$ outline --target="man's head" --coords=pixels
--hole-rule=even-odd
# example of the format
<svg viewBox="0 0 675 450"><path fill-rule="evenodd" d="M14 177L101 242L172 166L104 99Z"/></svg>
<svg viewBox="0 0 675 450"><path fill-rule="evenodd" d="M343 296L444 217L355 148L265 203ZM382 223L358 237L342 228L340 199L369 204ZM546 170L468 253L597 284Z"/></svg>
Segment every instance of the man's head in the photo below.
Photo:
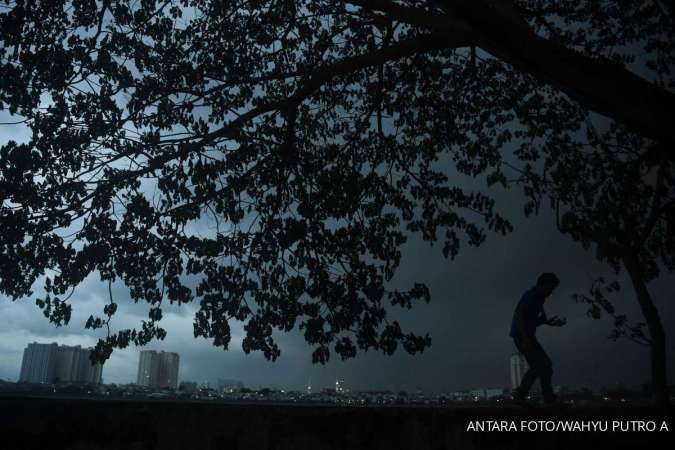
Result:
<svg viewBox="0 0 675 450"><path fill-rule="evenodd" d="M541 274L538 278L536 287L538 291L542 296L546 297L550 296L554 289L559 285L560 281L554 273L546 272Z"/></svg>

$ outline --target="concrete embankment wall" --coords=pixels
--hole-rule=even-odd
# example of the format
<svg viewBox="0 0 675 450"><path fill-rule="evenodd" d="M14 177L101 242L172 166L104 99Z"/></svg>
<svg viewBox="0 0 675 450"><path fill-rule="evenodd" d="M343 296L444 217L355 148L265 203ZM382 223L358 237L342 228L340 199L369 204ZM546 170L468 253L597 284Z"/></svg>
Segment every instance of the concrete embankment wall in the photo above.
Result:
<svg viewBox="0 0 675 450"><path fill-rule="evenodd" d="M561 449L608 448L617 449L640 448L673 448L673 416L646 409L619 408L615 409L576 409L561 413L540 409L529 411L505 408L353 408L310 406L247 405L189 402L0 397L0 449L51 449L93 450L134 449L163 450L185 449L206 450L217 449L236 450L291 449L295 450L344 449L392 450L397 449L421 450L434 449ZM503 420L518 423L522 420L616 420L667 420L671 432L575 432L555 433L549 432L467 431L470 421Z"/></svg>

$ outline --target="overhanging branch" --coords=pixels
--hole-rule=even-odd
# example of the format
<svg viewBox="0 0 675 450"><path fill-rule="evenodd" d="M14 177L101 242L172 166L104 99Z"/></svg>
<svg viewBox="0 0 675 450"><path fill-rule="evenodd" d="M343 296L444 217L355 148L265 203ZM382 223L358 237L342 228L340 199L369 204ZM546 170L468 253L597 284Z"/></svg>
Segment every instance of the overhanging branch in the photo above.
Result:
<svg viewBox="0 0 675 450"><path fill-rule="evenodd" d="M453 30L458 33L465 33L478 41L477 46L515 68L557 88L588 109L625 125L639 135L668 143L675 143L675 94L659 87L626 69L621 65L605 59L588 57L555 42L542 38L513 17L506 8L498 8L484 0L439 0L445 10L444 14L416 8L405 7L388 0L344 0L349 4L384 13L395 20L419 27L441 30Z"/></svg>

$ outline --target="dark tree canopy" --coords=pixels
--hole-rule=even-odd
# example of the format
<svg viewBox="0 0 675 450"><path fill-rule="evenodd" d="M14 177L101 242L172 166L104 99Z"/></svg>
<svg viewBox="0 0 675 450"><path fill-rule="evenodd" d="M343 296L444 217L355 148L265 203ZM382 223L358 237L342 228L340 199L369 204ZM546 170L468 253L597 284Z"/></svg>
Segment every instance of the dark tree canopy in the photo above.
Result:
<svg viewBox="0 0 675 450"><path fill-rule="evenodd" d="M198 303L194 332L227 349L232 319L245 323L244 351L258 350L274 360L280 353L272 331L302 329L317 361L326 362L332 350L346 359L369 347L391 354L400 345L411 354L430 346L431 338L407 332L385 314L390 304L408 308L431 297L424 284L397 291L391 287L405 241L414 233L429 241L439 241L445 257L454 257L462 245L480 245L489 230L504 234L512 228L487 194L462 188L462 176L477 177L491 185L522 184L530 212L547 196L569 205L568 222L588 217L574 200L594 191L594 185L572 186L576 171L592 170L593 165L573 166L584 149L620 169L625 158L649 168L649 149L675 143L672 84L673 42L672 3L657 1L281 1L19 1L0 5L0 104L32 131L28 143L6 142L0 150L0 292L14 299L31 296L55 324L67 324L72 310L67 298L89 274L97 274L104 283L124 282L132 300L149 303L148 319L133 331L107 328L119 298L91 316L86 327L108 329L95 354L104 361L113 349L165 336L159 324L165 303ZM598 113L608 125L598 132L602 146L589 138ZM657 158L669 173L672 145ZM671 235L662 255L672 267ZM661 179L670 195L674 186L669 174ZM615 144L626 135L632 144Z"/></svg>

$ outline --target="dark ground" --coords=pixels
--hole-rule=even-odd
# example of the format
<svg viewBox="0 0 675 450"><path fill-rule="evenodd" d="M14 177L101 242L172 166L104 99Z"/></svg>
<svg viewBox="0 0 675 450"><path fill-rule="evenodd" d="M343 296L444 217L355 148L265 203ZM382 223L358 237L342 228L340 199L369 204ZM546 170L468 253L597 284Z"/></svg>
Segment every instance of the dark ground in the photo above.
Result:
<svg viewBox="0 0 675 450"><path fill-rule="evenodd" d="M362 408L310 406L223 404L196 402L117 400L0 396L0 449L73 449L101 450L122 449L194 449L199 450L222 449L370 449L530 449L640 448L649 449L675 449L675 435L673 415L646 408L575 408L562 411L540 408L527 411L515 408ZM583 421L594 420L654 420L659 428L665 419L669 432L546 432L468 431L467 427L472 420L499 420L514 421L519 426L521 420Z"/></svg>

